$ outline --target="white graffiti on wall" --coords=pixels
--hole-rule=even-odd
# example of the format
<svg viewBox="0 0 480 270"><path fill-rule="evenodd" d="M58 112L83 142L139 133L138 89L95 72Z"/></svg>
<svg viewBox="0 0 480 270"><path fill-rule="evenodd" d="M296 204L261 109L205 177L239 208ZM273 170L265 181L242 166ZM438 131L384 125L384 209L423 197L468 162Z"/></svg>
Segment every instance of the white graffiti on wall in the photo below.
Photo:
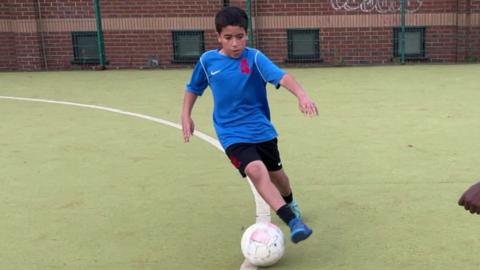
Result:
<svg viewBox="0 0 480 270"><path fill-rule="evenodd" d="M341 10L352 11L359 10L365 12L370 12L375 11L379 13L392 13L400 11L401 5L401 0L331 0L331 4L334 10ZM425 0L404 0L405 4L406 10L411 13L418 11L421 7L424 1Z"/></svg>

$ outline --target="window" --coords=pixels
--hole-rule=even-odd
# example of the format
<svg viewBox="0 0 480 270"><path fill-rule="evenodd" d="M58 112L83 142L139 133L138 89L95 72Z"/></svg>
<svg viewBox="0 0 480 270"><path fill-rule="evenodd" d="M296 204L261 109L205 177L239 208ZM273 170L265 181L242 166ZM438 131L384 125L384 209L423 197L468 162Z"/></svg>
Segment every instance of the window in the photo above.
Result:
<svg viewBox="0 0 480 270"><path fill-rule="evenodd" d="M405 27L405 59L425 59L425 27ZM394 57L400 57L401 55L400 36L401 38L401 28L397 26L394 30Z"/></svg>
<svg viewBox="0 0 480 270"><path fill-rule="evenodd" d="M319 61L320 59L319 29L287 29L288 55L288 60L299 61L303 62L306 61Z"/></svg>
<svg viewBox="0 0 480 270"><path fill-rule="evenodd" d="M192 63L196 62L201 55L205 51L204 44L204 35L203 31L172 31L173 38L174 62L181 63Z"/></svg>
<svg viewBox="0 0 480 270"><path fill-rule="evenodd" d="M77 64L99 64L99 57L97 39L97 33L93 31L88 32L72 32L73 54L74 58L72 63Z"/></svg>

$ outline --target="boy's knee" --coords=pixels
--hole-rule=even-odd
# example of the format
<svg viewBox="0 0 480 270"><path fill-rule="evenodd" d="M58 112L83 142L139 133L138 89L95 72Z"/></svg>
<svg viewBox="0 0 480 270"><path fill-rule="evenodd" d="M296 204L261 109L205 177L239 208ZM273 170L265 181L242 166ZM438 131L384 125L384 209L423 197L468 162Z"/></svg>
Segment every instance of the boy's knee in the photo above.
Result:
<svg viewBox="0 0 480 270"><path fill-rule="evenodd" d="M259 160L255 160L251 162L245 167L245 173L251 178L256 178L256 177L268 172L263 162Z"/></svg>

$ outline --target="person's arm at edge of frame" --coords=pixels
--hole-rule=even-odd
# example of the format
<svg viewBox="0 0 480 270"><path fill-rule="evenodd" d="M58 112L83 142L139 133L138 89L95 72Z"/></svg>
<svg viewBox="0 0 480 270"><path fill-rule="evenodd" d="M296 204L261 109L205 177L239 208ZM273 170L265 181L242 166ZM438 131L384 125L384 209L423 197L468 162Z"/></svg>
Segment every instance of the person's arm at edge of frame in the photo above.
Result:
<svg viewBox="0 0 480 270"><path fill-rule="evenodd" d="M192 110L196 100L197 99L197 95L189 91L185 91L183 103L182 113L181 117L182 125L182 130L183 134L184 142L189 142L190 137L193 135L194 131L194 123L191 117Z"/></svg>
<svg viewBox="0 0 480 270"><path fill-rule="evenodd" d="M297 97L299 109L304 115L312 117L318 115L318 110L315 103L310 99L299 83L295 80L293 76L287 73L280 79L280 85L284 87Z"/></svg>

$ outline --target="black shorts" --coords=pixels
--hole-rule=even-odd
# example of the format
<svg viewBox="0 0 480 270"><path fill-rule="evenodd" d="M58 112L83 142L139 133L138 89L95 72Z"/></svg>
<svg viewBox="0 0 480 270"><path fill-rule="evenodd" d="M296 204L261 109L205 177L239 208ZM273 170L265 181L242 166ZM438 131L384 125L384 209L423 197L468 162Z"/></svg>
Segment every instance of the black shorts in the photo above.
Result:
<svg viewBox="0 0 480 270"><path fill-rule="evenodd" d="M266 166L269 171L277 171L282 169L282 165L278 149L277 142L276 138L265 142L257 143L238 143L230 145L226 150L226 153L234 167L238 169L240 173L243 177L246 177L245 170L246 166L252 161L261 160Z"/></svg>

